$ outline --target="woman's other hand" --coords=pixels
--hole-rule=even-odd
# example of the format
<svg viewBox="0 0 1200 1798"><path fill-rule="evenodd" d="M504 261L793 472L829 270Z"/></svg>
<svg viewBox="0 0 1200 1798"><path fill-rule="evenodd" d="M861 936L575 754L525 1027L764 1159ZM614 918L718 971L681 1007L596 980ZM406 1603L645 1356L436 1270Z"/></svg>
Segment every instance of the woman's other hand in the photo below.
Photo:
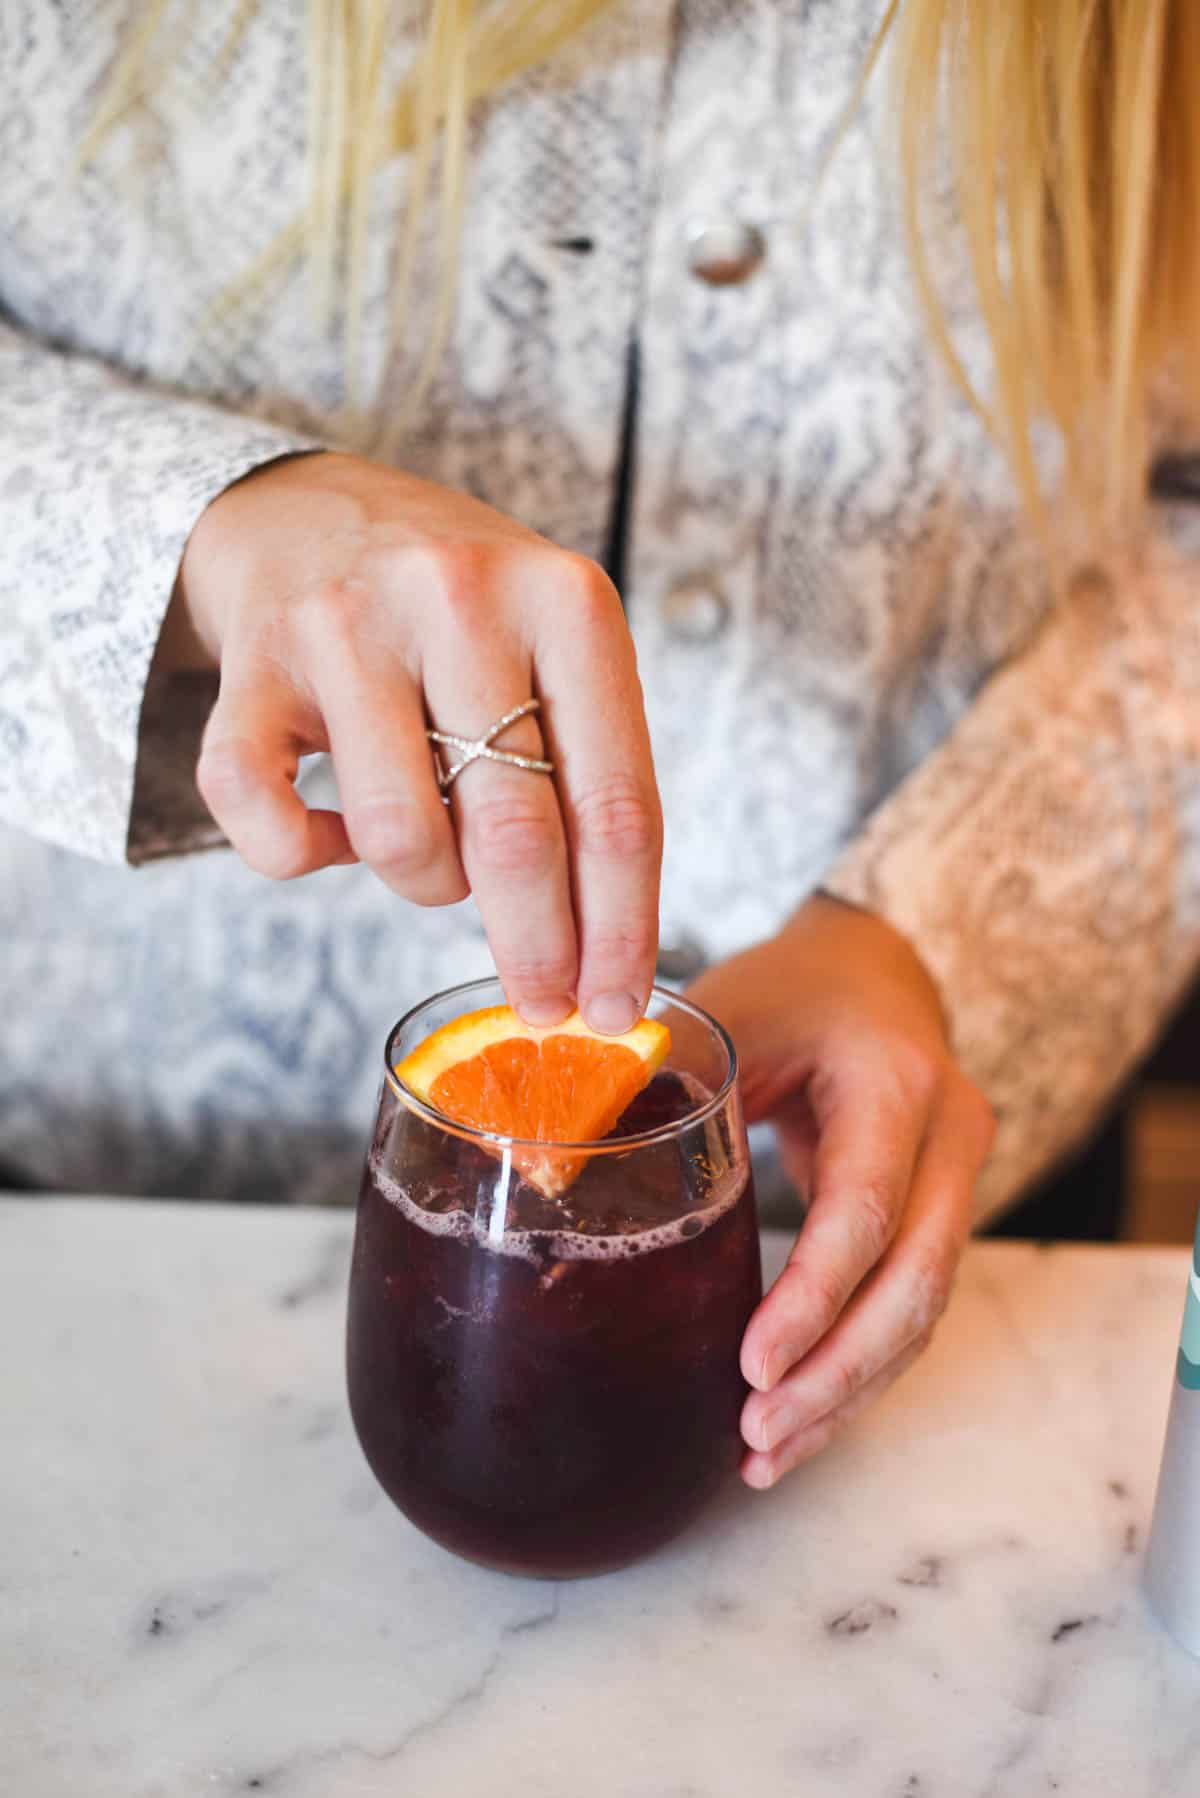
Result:
<svg viewBox="0 0 1200 1798"><path fill-rule="evenodd" d="M420 905L448 905L474 892L508 998L531 1023L557 1023L577 1001L596 1029L615 1033L630 1027L646 1003L655 962L661 821L633 649L616 591L596 564L559 548L472 498L351 456L321 453L272 464L224 492L199 519L182 561L176 607L220 674L220 691L204 739L196 778L213 816L251 868L287 879L338 862L361 859L395 892ZM452 811L440 799L426 724L473 739L536 693L545 709L512 725L496 746L556 762L555 779L483 760L454 783ZM306 809L293 784L301 754L331 752L344 812Z"/></svg>
<svg viewBox="0 0 1200 1798"><path fill-rule="evenodd" d="M697 982L692 995L727 1025L737 1046L748 1121L774 1120L786 1170L808 1202L806 1221L781 1275L752 1318L744 1338L741 1367L752 1390L743 1411L743 1478L763 1488L826 1445L837 1429L886 1388L923 1350L946 1303L970 1226L972 1189L993 1140L991 1109L954 1063L937 990L907 941L877 917L817 895L779 936L711 970Z"/></svg>

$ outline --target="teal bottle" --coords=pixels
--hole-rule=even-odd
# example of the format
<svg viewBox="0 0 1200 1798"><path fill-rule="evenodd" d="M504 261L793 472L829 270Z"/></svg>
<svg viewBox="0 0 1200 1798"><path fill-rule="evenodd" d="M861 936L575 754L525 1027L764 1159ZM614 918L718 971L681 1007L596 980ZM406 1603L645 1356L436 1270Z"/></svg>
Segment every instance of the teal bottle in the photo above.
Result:
<svg viewBox="0 0 1200 1798"><path fill-rule="evenodd" d="M1198 1219L1165 1442L1144 1573L1144 1584L1149 1603L1166 1629L1190 1653L1200 1658L1200 1223Z"/></svg>

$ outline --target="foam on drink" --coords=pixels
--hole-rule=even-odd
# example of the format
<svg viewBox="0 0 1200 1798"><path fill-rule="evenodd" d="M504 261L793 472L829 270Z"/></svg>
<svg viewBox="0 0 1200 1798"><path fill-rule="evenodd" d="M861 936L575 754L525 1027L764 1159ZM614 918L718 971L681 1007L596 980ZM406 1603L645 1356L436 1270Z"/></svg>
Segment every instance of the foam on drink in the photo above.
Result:
<svg viewBox="0 0 1200 1798"><path fill-rule="evenodd" d="M620 1261L671 1248L702 1233L735 1204L744 1188L746 1171L730 1158L714 1120L706 1131L709 1152L697 1188L704 1191L705 1203L680 1217L679 1164L672 1159L664 1207L672 1214L669 1222L640 1224L612 1230L602 1229L593 1217L590 1228L579 1229L572 1215L572 1200L581 1200L585 1209L600 1183L605 1189L645 1184L645 1171L616 1148L622 1138L659 1125L658 1113L685 1115L702 1109L712 1096L694 1077L672 1073L658 1075L630 1107L611 1136L615 1150L596 1155L581 1180L591 1175L592 1189L572 1187L556 1201L546 1200L509 1168L511 1224L497 1229L497 1162L493 1156L480 1166L488 1181L491 1227L476 1218L460 1176L443 1184L435 1176L407 1186L386 1169L386 1145L375 1144L368 1161L369 1172L379 1192L422 1229L525 1259L538 1267L564 1260ZM518 1214L532 1210L563 1217L561 1229L549 1223L524 1228ZM673 1155L665 1144L658 1153Z"/></svg>
<svg viewBox="0 0 1200 1798"><path fill-rule="evenodd" d="M572 1230L511 1230L496 1238L466 1209L432 1210L410 1195L382 1166L382 1157L374 1152L369 1162L370 1175L378 1191L402 1211L407 1219L432 1234L448 1236L506 1254L519 1256L538 1266L557 1260L624 1260L674 1246L703 1232L736 1203L745 1185L745 1170L730 1169L719 1186L717 1199L671 1223L606 1235L588 1235Z"/></svg>

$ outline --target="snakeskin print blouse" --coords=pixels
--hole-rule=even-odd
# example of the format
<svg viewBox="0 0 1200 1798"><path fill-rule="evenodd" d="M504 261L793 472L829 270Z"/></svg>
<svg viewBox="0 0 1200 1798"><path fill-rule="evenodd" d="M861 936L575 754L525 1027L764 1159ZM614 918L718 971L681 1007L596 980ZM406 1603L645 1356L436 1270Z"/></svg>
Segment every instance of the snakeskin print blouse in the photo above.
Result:
<svg viewBox="0 0 1200 1798"><path fill-rule="evenodd" d="M1200 632L1190 557L1169 532L1138 569L1102 569L1053 607L1026 545L1003 461L933 360L910 289L893 188L885 82L876 80L819 186L814 182L882 9L881 0L622 0L574 43L479 111L455 328L436 380L402 447L406 467L473 492L572 548L600 555L611 523L632 343L640 348L636 467L629 497L624 596L640 659L668 825L662 940L719 957L773 931L817 884L884 914L909 936L942 987L961 1061L994 1101L1001 1124L980 1207L1001 1204L1080 1135L1151 1037L1194 965L1200 916ZM279 887L252 875L220 841L191 781L209 691L146 682L187 532L211 497L263 460L316 442L370 450L412 382L429 329L431 280L418 281L400 345L385 349L391 255L406 170L389 167L375 191L365 319L364 413L348 411L337 331L315 324L302 270L285 267L263 288L238 282L304 199L303 13L300 0L265 0L223 64L235 0L200 7L184 50L76 179L71 159L138 10L130 0L6 0L0 12L0 903L3 985L0 1162L45 1185L120 1192L335 1199L353 1194L388 1024L417 996L489 966L471 904L433 915L408 908L357 866ZM940 254L967 365L987 371L950 232ZM737 279L712 284L712 245L732 245Z"/></svg>

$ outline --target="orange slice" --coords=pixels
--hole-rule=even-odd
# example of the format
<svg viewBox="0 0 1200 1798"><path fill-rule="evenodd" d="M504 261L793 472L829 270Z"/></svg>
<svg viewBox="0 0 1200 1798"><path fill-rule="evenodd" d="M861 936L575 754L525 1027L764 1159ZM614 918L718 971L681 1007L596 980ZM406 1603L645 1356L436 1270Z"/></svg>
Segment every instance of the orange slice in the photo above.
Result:
<svg viewBox="0 0 1200 1798"><path fill-rule="evenodd" d="M394 1069L406 1088L454 1122L532 1143L563 1144L598 1140L605 1137L665 1060L671 1036L665 1025L645 1018L622 1037L601 1036L591 1031L578 1012L551 1028L527 1025L510 1007L494 1007L459 1016L430 1035ZM588 1158L526 1148L514 1149L513 1161L524 1176L548 1197L560 1196L577 1176Z"/></svg>

